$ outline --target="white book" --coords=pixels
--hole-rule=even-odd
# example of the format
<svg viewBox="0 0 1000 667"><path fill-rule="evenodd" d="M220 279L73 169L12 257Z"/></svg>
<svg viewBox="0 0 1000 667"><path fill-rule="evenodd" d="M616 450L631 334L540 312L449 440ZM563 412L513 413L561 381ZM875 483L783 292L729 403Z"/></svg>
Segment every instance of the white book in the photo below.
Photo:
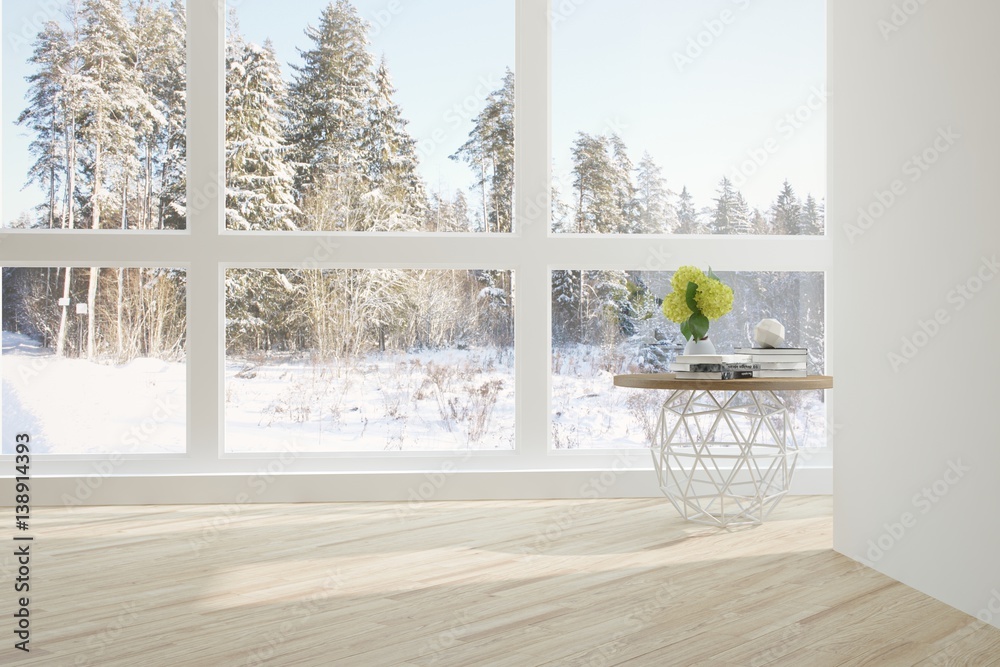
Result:
<svg viewBox="0 0 1000 667"><path fill-rule="evenodd" d="M741 347L734 350L735 354L758 356L788 355L795 356L808 356L808 348L751 348Z"/></svg>
<svg viewBox="0 0 1000 667"><path fill-rule="evenodd" d="M760 370L806 370L807 366L807 361L792 361L784 362L762 361L756 363Z"/></svg>
<svg viewBox="0 0 1000 667"><path fill-rule="evenodd" d="M753 378L792 378L807 377L807 371L803 369L804 370L765 370L753 371Z"/></svg>
<svg viewBox="0 0 1000 667"><path fill-rule="evenodd" d="M676 359L676 363L699 364L743 363L748 363L752 360L748 355L738 354L731 354L727 355L679 355Z"/></svg>

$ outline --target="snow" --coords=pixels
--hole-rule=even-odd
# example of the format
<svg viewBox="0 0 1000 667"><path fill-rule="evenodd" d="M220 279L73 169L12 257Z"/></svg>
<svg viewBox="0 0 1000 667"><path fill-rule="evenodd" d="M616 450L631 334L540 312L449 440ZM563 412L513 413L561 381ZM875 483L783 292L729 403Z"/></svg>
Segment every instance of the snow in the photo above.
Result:
<svg viewBox="0 0 1000 667"><path fill-rule="evenodd" d="M4 331L2 357L3 453L12 453L15 434L25 432L31 435L35 453L75 454L144 453L183 453L185 446L185 364L141 358L120 366L91 362L83 359L57 358L52 350L25 335Z"/></svg>
<svg viewBox="0 0 1000 667"><path fill-rule="evenodd" d="M515 417L513 352L507 349L473 348L365 355L352 361L332 360L317 363L304 356L273 355L250 358L228 357L225 364L225 405L226 451L236 453L288 451L339 452L482 450L513 450ZM16 433L29 432L37 452L58 454L183 453L185 444L185 364L142 358L118 366L56 356L25 335L4 331L2 359L3 453L11 453ZM561 449L646 448L657 416L662 392L613 388L611 368L626 362L596 347L580 345L554 350L551 413L553 446ZM795 414L798 444L814 448L825 444L825 411L821 392L802 392Z"/></svg>
<svg viewBox="0 0 1000 667"><path fill-rule="evenodd" d="M513 354L508 350L474 349L466 350L426 350L405 354L373 354L351 361L333 360L315 363L305 359L270 357L260 362L230 358L226 365L226 418L227 452L244 452L288 450L311 452L334 451L424 451L465 449L488 450L512 450L514 445L514 391Z"/></svg>

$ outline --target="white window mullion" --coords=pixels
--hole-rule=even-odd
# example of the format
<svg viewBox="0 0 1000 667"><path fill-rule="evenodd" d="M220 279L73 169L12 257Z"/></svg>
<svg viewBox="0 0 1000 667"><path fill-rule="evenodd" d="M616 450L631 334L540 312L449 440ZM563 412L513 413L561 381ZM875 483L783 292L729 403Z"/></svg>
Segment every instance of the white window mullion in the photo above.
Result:
<svg viewBox="0 0 1000 667"><path fill-rule="evenodd" d="M516 329L515 351L517 412L516 423L518 456L527 459L544 458L548 453L548 382L550 329L548 311L550 292L545 250L550 210L550 141L549 137L551 57L550 49L549 0L516 0L516 180L515 184L516 212L516 232L521 246L515 275Z"/></svg>
<svg viewBox="0 0 1000 667"><path fill-rule="evenodd" d="M219 235L224 213L224 50L225 0L193 0L188 3L187 104L188 226L193 242L187 288L188 456L204 463L206 469L217 469L222 438L220 414L222 389L221 347L222 339L220 310L225 307L219 296L222 290L218 261Z"/></svg>

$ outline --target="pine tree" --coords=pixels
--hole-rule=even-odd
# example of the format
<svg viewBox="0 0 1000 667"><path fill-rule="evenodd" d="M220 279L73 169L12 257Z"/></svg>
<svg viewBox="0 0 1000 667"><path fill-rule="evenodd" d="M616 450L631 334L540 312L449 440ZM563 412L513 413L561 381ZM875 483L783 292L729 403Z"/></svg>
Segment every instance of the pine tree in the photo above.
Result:
<svg viewBox="0 0 1000 667"><path fill-rule="evenodd" d="M616 207L620 211L621 219L619 233L636 233L641 231L640 212L637 189L632 179L633 172L635 168L628 154L627 148L618 134L612 134L609 138L608 142L613 170L613 188Z"/></svg>
<svg viewBox="0 0 1000 667"><path fill-rule="evenodd" d="M469 220L469 206L463 190L457 190L450 201L443 193L433 192L430 197L426 215L425 230L433 232L467 232L472 230Z"/></svg>
<svg viewBox="0 0 1000 667"><path fill-rule="evenodd" d="M483 110L474 120L474 126L467 141L450 158L456 160L464 160L477 174L476 187L481 195L483 232L508 232L512 230L513 211L514 157L514 74L508 69L505 74L501 88L492 92L488 97Z"/></svg>
<svg viewBox="0 0 1000 667"><path fill-rule="evenodd" d="M621 336L630 336L634 331L630 319L631 312L630 295L628 287L629 277L625 271L615 270L590 271L595 301L592 307L593 316L598 317L601 328L601 342L610 349L617 343Z"/></svg>
<svg viewBox="0 0 1000 667"><path fill-rule="evenodd" d="M767 235L771 233L770 223L760 210L755 208L751 217L751 233L755 235Z"/></svg>
<svg viewBox="0 0 1000 667"><path fill-rule="evenodd" d="M389 230L417 230L426 215L427 200L423 183L419 176L415 141L406 130L407 121L403 119L401 110L393 100L394 91L386 63L383 58L375 74L375 87L369 104L368 119L362 138L366 187L370 192L369 205L372 209L372 227Z"/></svg>
<svg viewBox="0 0 1000 667"><path fill-rule="evenodd" d="M693 199L685 185L678 197L678 205L677 214L678 222L674 232L678 234L698 234L703 232L702 226L699 220L697 211L694 206Z"/></svg>
<svg viewBox="0 0 1000 667"><path fill-rule="evenodd" d="M735 200L732 230L731 234L744 235L749 235L754 233L753 228L752 214L749 206L741 192L737 191Z"/></svg>
<svg viewBox="0 0 1000 667"><path fill-rule="evenodd" d="M670 203L668 190L660 168L647 151L637 166L637 193L639 213L638 217L639 223L637 231L641 233L658 234L674 231L678 225L677 213Z"/></svg>
<svg viewBox="0 0 1000 667"><path fill-rule="evenodd" d="M169 8L154 0L129 0L134 41L127 50L126 58L140 79L145 101L144 107L135 119L139 165L136 169L139 193L138 202L139 211L132 225L142 228L164 228L168 214L172 228L183 226L184 139L185 95L185 10L182 0L173 0ZM178 206L167 211L166 206L176 200ZM160 178L159 188L156 183L157 174Z"/></svg>
<svg viewBox="0 0 1000 667"><path fill-rule="evenodd" d="M321 15L318 27L307 27L305 33L311 42L310 48L299 51L304 64L293 67L295 71L289 91L289 106L292 112L290 140L299 169L297 187L300 198L309 197L316 189L331 185L342 197L342 206L351 206L349 191L363 176L365 170L362 155L362 144L368 119L368 107L373 88L372 59L367 49L368 39L365 23L349 0L337 0L327 5ZM349 217L349 211L342 211L341 217Z"/></svg>
<svg viewBox="0 0 1000 667"><path fill-rule="evenodd" d="M57 198L62 176L64 144L66 138L65 113L69 44L67 35L56 22L48 22L39 34L29 61L38 69L27 77L29 105L19 115L16 122L29 128L36 135L28 148L36 160L28 170L28 183L35 183L49 192L46 213L47 228L54 228L57 215Z"/></svg>
<svg viewBox="0 0 1000 667"><path fill-rule="evenodd" d="M771 208L771 221L772 233L780 235L796 235L801 233L800 228L802 213L802 207L789 183L786 179L778 196Z"/></svg>
<svg viewBox="0 0 1000 667"><path fill-rule="evenodd" d="M226 211L227 227L247 230L276 229L295 229L295 217L300 213L293 198L294 172L286 160L288 150L282 135L284 88L278 63L269 41L263 47L237 40L227 60L226 153L227 188L226 193Z"/></svg>
<svg viewBox="0 0 1000 667"><path fill-rule="evenodd" d="M160 183L154 195L150 195L151 205L154 198L157 204L156 219L157 229L186 227L187 186L186 173L186 11L185 0L171 0L168 23L163 25L161 43L161 61L163 65L161 75L157 79L154 96L161 111L166 116L166 123L161 129Z"/></svg>
<svg viewBox="0 0 1000 667"><path fill-rule="evenodd" d="M107 203L103 188L110 169L117 163L123 172L128 169L135 138L135 129L131 121L147 109L137 72L127 64L127 49L135 43L133 33L123 14L120 0L85 0L82 6L83 21L80 45L85 111L81 126L81 134L90 153L88 169L91 179L90 212L92 229L101 229L103 208ZM87 357L94 360L96 352L96 302L100 271L98 267L91 267L88 286Z"/></svg>
<svg viewBox="0 0 1000 667"><path fill-rule="evenodd" d="M629 229L626 213L622 208L623 180L611 153L611 143L608 137L599 135L590 135L581 132L574 143L572 152L573 162L575 210L576 233L627 233Z"/></svg>
<svg viewBox="0 0 1000 667"><path fill-rule="evenodd" d="M817 202L811 194L808 194L802 209L802 222L801 233L811 235L823 235L825 228L825 212L823 204Z"/></svg>
<svg viewBox="0 0 1000 667"><path fill-rule="evenodd" d="M749 233L749 211L746 203L742 196L733 186L726 176L720 182L709 227L710 234L744 234Z"/></svg>
<svg viewBox="0 0 1000 667"><path fill-rule="evenodd" d="M552 301L551 305L552 319L552 332L553 342L558 345L567 345L571 343L580 341L581 325L581 309L582 299L581 288L583 284L581 271L567 270L553 270L552 275Z"/></svg>

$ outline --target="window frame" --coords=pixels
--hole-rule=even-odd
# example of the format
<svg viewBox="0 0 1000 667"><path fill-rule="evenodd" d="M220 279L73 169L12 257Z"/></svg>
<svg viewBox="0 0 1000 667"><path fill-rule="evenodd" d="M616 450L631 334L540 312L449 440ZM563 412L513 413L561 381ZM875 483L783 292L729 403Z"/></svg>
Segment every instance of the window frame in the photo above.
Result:
<svg viewBox="0 0 1000 667"><path fill-rule="evenodd" d="M517 474L529 471L651 470L650 454L644 449L598 449L554 450L551 445L551 371L550 272L559 269L671 270L682 264L709 265L729 271L823 271L826 288L825 318L829 323L834 248L828 228L822 236L794 237L683 235L679 236L554 234L550 231L552 26L552 0L515 0L516 82L515 212L514 229L510 234L258 232L231 230L225 228L225 0L188 0L187 65L188 217L185 231L64 230L57 231L5 230L0 234L0 261L6 266L171 266L187 270L187 449L185 454L46 455L38 470L50 475L88 475L99 469L98 462L112 460L115 475L258 474L263 462L291 454L288 473L394 473L449 469ZM435 452L225 453L225 331L224 272L229 267L262 267L503 269L515 272L515 450ZM802 462L805 467L828 468L832 459L829 446L812 451ZM836 349L825 326L828 370ZM832 399L826 398L827 424L834 424ZM386 474L384 489L394 488L391 474Z"/></svg>

